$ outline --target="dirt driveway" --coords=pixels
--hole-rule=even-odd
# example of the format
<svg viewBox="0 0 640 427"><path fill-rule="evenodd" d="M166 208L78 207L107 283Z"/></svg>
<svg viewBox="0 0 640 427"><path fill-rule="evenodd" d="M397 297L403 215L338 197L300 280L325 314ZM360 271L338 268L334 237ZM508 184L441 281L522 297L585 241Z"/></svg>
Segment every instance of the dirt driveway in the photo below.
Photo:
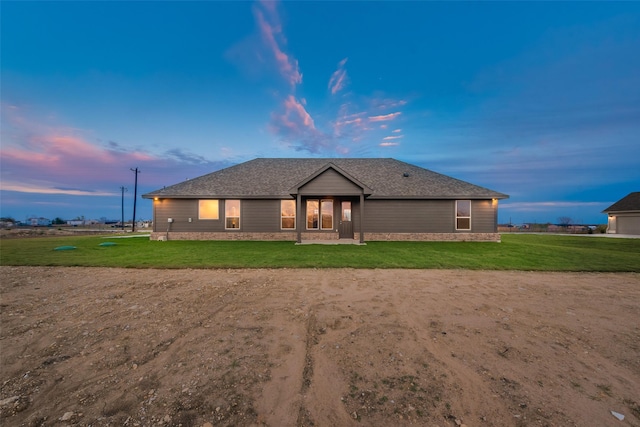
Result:
<svg viewBox="0 0 640 427"><path fill-rule="evenodd" d="M4 426L41 425L144 426L393 426L412 425L435 426L640 426L640 275L417 270L288 269L270 270L150 270L87 268L5 267L0 267L1 296L0 371L0 424ZM610 411L624 415L621 422Z"/></svg>

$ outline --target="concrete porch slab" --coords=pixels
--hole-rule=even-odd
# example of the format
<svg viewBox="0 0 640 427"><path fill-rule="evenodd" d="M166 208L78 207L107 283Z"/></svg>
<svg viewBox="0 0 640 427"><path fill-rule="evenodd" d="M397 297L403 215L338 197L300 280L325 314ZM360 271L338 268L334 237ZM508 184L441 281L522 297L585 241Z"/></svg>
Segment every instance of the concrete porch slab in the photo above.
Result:
<svg viewBox="0 0 640 427"><path fill-rule="evenodd" d="M367 243L360 243L359 240L353 239L340 239L336 240L304 240L300 243L296 243L296 245L310 245L314 244L325 245L360 245L364 246Z"/></svg>

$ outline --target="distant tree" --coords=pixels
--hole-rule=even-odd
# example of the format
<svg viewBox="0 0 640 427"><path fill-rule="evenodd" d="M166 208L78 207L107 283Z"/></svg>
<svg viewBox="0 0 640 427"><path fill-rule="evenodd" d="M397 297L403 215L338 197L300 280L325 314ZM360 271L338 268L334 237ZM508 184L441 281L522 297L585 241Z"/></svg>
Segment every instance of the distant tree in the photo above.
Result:
<svg viewBox="0 0 640 427"><path fill-rule="evenodd" d="M565 228L565 229L569 227L573 222L572 218L564 216L558 218L558 225L559 225Z"/></svg>
<svg viewBox="0 0 640 427"><path fill-rule="evenodd" d="M16 220L12 217L0 217L0 222L4 222L9 223L9 222L14 223L16 223Z"/></svg>
<svg viewBox="0 0 640 427"><path fill-rule="evenodd" d="M52 222L53 225L57 225L66 224L66 221L60 218L61 217L56 217Z"/></svg>

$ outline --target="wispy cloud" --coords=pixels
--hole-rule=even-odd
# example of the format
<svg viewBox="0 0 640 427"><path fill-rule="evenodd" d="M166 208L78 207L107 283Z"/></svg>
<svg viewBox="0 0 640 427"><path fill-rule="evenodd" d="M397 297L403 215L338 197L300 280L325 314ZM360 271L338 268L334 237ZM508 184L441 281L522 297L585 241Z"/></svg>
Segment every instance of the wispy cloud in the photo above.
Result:
<svg viewBox="0 0 640 427"><path fill-rule="evenodd" d="M397 142L383 142L378 145L381 147L386 147L399 146L399 143Z"/></svg>
<svg viewBox="0 0 640 427"><path fill-rule="evenodd" d="M399 99L395 99L380 97L376 97L372 99L372 108L379 110L383 110L396 109L403 106L407 105L408 101L403 99L397 100Z"/></svg>
<svg viewBox="0 0 640 427"><path fill-rule="evenodd" d="M304 101L298 101L293 95L289 95L283 102L283 108L284 112L280 114L272 114L272 125L277 133L285 133L293 137L307 134L309 132L316 132L314 121L303 105Z"/></svg>
<svg viewBox="0 0 640 427"><path fill-rule="evenodd" d="M80 196L110 196L117 195L117 192L111 191L95 191L84 189L58 188L49 186L45 184L42 185L10 182L6 183L3 182L0 188L4 191L11 191L25 193L50 194L58 194Z"/></svg>
<svg viewBox="0 0 640 427"><path fill-rule="evenodd" d="M276 97L276 106L271 113L267 129L289 148L298 151L305 151L311 154L336 155L348 155L355 149L359 154L364 152L382 138L382 143L389 143L402 137L397 135L390 140L380 133L387 130L390 122L397 119L402 113L401 108L407 104L407 100L391 98L383 93L376 92L371 96L364 96L348 92L343 93L340 99L344 101L333 113L331 101L321 106L307 105L305 99L295 95L302 82L302 74L296 58L287 51L287 41L278 12L279 3L262 1L253 5L253 13L258 31L253 40L257 51L253 59L258 68L274 64L280 77L288 83L288 88L276 87L270 88ZM338 64L328 81L327 88L331 95L335 95L345 90L349 79L346 69L348 58L344 57ZM244 43L233 47L230 51L244 51L252 43Z"/></svg>
<svg viewBox="0 0 640 427"><path fill-rule="evenodd" d="M280 112L274 112L271 117L270 128L272 132L278 135L293 148L298 151L307 151L311 153L316 154L330 148L331 139L325 134L317 129L313 119L307 111L305 107L305 101L296 99L293 95L289 95L283 102Z"/></svg>
<svg viewBox="0 0 640 427"><path fill-rule="evenodd" d="M92 136L92 132L52 123L32 117L30 112L14 108L2 108L2 149L0 153L2 191L81 196L99 196L112 195L121 183L129 181L131 177L130 167L140 167L144 174L144 181L150 185L169 185L184 179L185 169L209 171L219 165L202 157L177 149L161 154L153 154L140 149L127 149L111 140L104 144Z"/></svg>
<svg viewBox="0 0 640 427"><path fill-rule="evenodd" d="M298 66L298 62L287 50L287 40L283 33L279 15L277 1L260 1L253 4L252 11L256 28L254 32L231 46L224 54L225 58L236 66L248 76L254 79L259 79L266 75L274 74L291 88L302 83L302 74Z"/></svg>
<svg viewBox="0 0 640 427"><path fill-rule="evenodd" d="M271 54L282 77L292 86L302 83L302 74L299 69L297 60L284 52L282 46L286 45L286 40L282 34L281 26L277 17L277 13L275 7L275 2L261 2L262 11L259 6L254 7L254 13L263 43ZM263 12L266 9L269 13L270 22Z"/></svg>
<svg viewBox="0 0 640 427"><path fill-rule="evenodd" d="M538 211L543 212L552 209L564 208L573 209L578 209L583 208L587 209L591 208L604 209L608 206L609 202L558 201L523 202L513 202L505 201L500 204L500 209L506 209L512 211L517 211L534 212Z"/></svg>
<svg viewBox="0 0 640 427"><path fill-rule="evenodd" d="M347 76L346 70L344 68L348 58L344 58L343 60L338 63L338 67L336 71L332 75L328 83L328 87L333 95L334 95L338 92L343 89L346 84Z"/></svg>
<svg viewBox="0 0 640 427"><path fill-rule="evenodd" d="M368 120L371 122L390 121L395 119L403 113L400 112L389 113L391 114L372 116L368 117Z"/></svg>
<svg viewBox="0 0 640 427"><path fill-rule="evenodd" d="M384 141L397 140L403 138L403 135L398 135L396 136L387 136L383 138Z"/></svg>

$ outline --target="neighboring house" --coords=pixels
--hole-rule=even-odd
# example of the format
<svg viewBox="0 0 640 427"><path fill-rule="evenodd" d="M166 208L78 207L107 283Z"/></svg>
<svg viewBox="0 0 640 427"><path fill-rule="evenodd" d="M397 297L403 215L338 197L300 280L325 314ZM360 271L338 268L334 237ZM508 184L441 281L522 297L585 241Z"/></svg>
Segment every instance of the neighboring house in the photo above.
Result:
<svg viewBox="0 0 640 427"><path fill-rule="evenodd" d="M603 211L603 213L608 214L608 222L607 233L618 234L632 234L636 235L640 234L640 192L632 192Z"/></svg>
<svg viewBox="0 0 640 427"><path fill-rule="evenodd" d="M32 226L47 226L51 225L51 220L41 217L33 217L27 219L27 223Z"/></svg>
<svg viewBox="0 0 640 427"><path fill-rule="evenodd" d="M151 239L200 239L289 240L293 241L354 239L360 242L376 240L457 240L500 241L497 231L498 199L506 199L507 195L484 188L413 165L392 159L276 159L260 158L145 194L141 197L153 200L153 228Z"/></svg>

